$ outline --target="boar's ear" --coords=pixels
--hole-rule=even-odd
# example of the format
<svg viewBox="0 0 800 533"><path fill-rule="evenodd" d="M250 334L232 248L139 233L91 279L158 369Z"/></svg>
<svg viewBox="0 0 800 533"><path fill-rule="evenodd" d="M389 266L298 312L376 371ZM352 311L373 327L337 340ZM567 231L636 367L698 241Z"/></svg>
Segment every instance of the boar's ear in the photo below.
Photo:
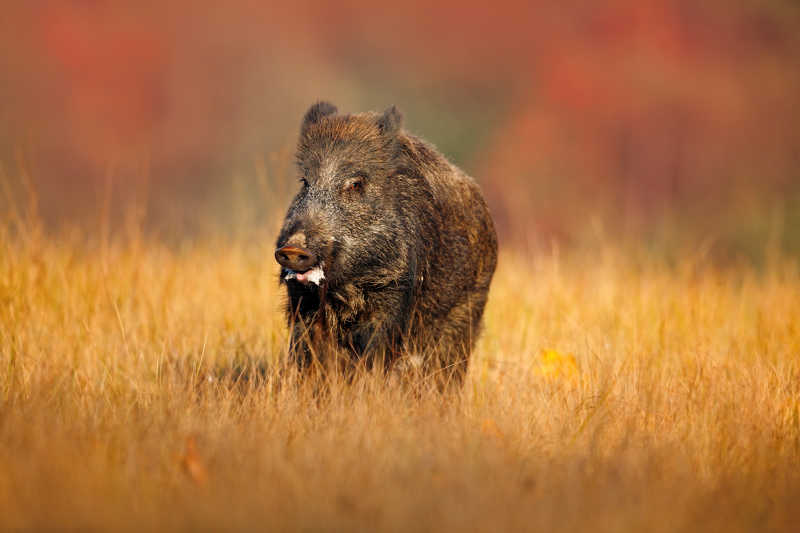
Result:
<svg viewBox="0 0 800 533"><path fill-rule="evenodd" d="M378 126L382 134L394 134L401 128L403 117L399 110L393 105L387 109L377 121Z"/></svg>
<svg viewBox="0 0 800 533"><path fill-rule="evenodd" d="M329 115L337 113L337 108L329 102L321 101L311 106L304 116L301 128L301 133L304 133L310 125L317 123L322 118Z"/></svg>

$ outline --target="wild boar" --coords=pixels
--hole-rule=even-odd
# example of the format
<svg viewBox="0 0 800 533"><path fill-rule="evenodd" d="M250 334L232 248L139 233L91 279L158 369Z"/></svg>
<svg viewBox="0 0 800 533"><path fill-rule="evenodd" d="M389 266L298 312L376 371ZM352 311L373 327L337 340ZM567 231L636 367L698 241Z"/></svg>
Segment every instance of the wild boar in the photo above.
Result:
<svg viewBox="0 0 800 533"><path fill-rule="evenodd" d="M390 366L405 356L441 380L460 383L466 372L470 355L480 331L481 321L497 259L497 239L494 225L478 184L426 142L402 129L402 116L394 106L381 113L339 114L332 104L320 101L311 107L303 118L296 155L301 187L291 203L277 241L276 260L281 265L280 279L287 289L286 315L293 335L289 354L303 368L315 358L325 361L334 352L350 360Z"/></svg>

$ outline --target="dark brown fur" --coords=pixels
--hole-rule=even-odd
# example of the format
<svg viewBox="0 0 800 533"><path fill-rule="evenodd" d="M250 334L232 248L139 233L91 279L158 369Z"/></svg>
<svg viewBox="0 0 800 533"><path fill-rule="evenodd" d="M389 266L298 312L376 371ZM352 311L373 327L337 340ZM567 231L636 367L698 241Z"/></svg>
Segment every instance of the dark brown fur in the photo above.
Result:
<svg viewBox="0 0 800 533"><path fill-rule="evenodd" d="M382 113L339 115L330 103L318 103L311 107L303 120L296 159L304 186L291 203L276 245L300 246L311 251L318 257L326 278L320 286L284 280L287 269L281 270L281 279L288 287L287 315L292 332L291 356L302 366L335 353L369 364L381 358L388 365L405 356L416 355L425 370L461 382L466 371L468 360L475 343L497 258L497 242L494 226L478 185L427 143L402 129L402 115L393 107ZM347 188L357 180L361 186Z"/></svg>

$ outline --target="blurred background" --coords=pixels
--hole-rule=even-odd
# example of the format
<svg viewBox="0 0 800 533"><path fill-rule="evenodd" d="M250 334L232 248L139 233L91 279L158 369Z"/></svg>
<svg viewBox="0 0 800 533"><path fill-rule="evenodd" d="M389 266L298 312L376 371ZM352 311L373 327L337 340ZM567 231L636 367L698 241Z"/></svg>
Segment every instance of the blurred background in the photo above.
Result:
<svg viewBox="0 0 800 533"><path fill-rule="evenodd" d="M316 99L330 100L345 112L380 110L394 103L404 112L406 128L430 141L482 184L497 223L503 247L577 246L610 240L670 250L702 246L724 261L743 257L758 261L767 245L800 256L800 4L792 0L547 2L514 0L476 3L461 1L379 3L357 0L332 3L181 0L166 2L70 1L7 2L0 27L0 208L35 211L49 231L120 232L132 224L168 241L257 229L268 236L298 186L292 161L301 116Z"/></svg>

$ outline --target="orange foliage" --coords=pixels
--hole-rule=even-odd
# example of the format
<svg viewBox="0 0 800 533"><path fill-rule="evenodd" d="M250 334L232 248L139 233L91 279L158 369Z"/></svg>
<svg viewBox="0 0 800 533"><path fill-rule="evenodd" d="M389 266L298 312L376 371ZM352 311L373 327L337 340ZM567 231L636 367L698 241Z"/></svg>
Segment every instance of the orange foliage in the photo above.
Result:
<svg viewBox="0 0 800 533"><path fill-rule="evenodd" d="M224 5L209 1L137 6L104 2L49 2L11 7L13 24L5 28L0 59L15 72L7 96L15 101L8 124L36 130L42 142L81 159L103 163L110 153L146 151L154 160L154 178L197 179L196 170L239 150L242 138L269 129L271 142L256 148L273 150L288 137L273 132L294 130L297 115L313 96L326 98L337 84L348 84L368 94L384 90L374 78L404 79L407 87L441 87L456 98L464 86L489 87L503 110L473 159L504 233L568 234L571 223L563 208L621 213L630 218L685 204L713 210L728 192L743 188L779 193L797 182L795 155L800 147L800 11L791 2L747 3L615 0L601 3L507 1L499 4L445 0L433 4L412 0L376 8L373 2L350 0L332 5L302 0L289 6L241 1ZM255 105L265 108L254 120Z"/></svg>

